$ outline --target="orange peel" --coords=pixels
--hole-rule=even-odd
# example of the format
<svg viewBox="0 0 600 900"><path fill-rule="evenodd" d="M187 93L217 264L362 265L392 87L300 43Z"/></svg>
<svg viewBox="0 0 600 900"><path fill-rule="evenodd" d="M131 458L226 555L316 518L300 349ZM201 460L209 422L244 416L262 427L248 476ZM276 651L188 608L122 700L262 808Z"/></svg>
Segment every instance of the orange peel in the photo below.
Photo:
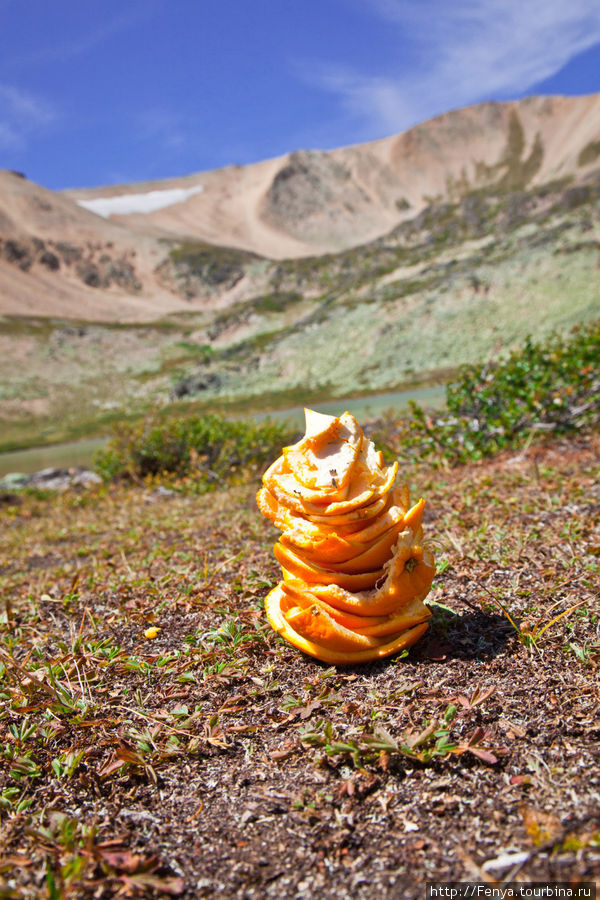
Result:
<svg viewBox="0 0 600 900"><path fill-rule="evenodd" d="M297 444L284 448L280 457L266 470L257 499L258 508L282 533L273 551L282 568L283 579L267 596L264 607L271 626L295 647L327 663L344 664L365 662L389 656L413 644L427 630L430 611L424 602L436 571L432 550L423 538L422 518L426 502L422 499L412 506L407 485L394 486L398 464L386 465L382 456L348 412L336 418L306 410L306 434Z"/></svg>
<svg viewBox="0 0 600 900"><path fill-rule="evenodd" d="M327 644L323 644L308 639L294 629L285 617L281 609L281 601L283 593L280 586L276 586L268 595L265 601L265 609L271 626L289 642L304 652L324 662L333 664L344 665L368 662L392 655L414 644L425 632L428 626L427 622L422 623L403 631L386 642L367 649L348 651L337 650Z"/></svg>

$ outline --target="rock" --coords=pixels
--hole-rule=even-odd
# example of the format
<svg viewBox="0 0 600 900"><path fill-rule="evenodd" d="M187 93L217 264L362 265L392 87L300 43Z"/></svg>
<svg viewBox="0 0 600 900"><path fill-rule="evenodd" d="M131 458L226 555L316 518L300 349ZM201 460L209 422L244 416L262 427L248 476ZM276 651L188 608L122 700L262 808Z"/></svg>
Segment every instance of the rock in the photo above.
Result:
<svg viewBox="0 0 600 900"><path fill-rule="evenodd" d="M12 239L5 241L2 251L2 255L7 262L16 264L24 271L28 271L33 261L30 247L24 242Z"/></svg>
<svg viewBox="0 0 600 900"><path fill-rule="evenodd" d="M82 257L82 252L80 248L72 244L65 242L59 242L55 244L56 249L60 254L64 262L68 266L75 262L79 261Z"/></svg>
<svg viewBox="0 0 600 900"><path fill-rule="evenodd" d="M26 485L29 479L29 476L22 473L18 473L9 473L0 479L0 490L6 491L17 490Z"/></svg>
<svg viewBox="0 0 600 900"><path fill-rule="evenodd" d="M49 467L29 475L18 473L10 473L0 480L0 491L12 491L30 487L46 490L54 490L61 491L71 488L82 488L86 489L100 483L102 479L94 471L80 467L65 469Z"/></svg>
<svg viewBox="0 0 600 900"><path fill-rule="evenodd" d="M31 481L38 483L43 483L68 472L68 470L66 470L54 467L47 467L29 476Z"/></svg>
<svg viewBox="0 0 600 900"><path fill-rule="evenodd" d="M60 267L60 261L58 256L54 253L48 250L44 250L39 257L39 262L51 271L57 271Z"/></svg>
<svg viewBox="0 0 600 900"><path fill-rule="evenodd" d="M248 265L253 263L258 257L249 252L226 247L218 247L204 244L200 242L188 242L172 249L167 260L160 264L155 271L160 283L166 286L173 287L183 296L190 300L210 294L221 294L230 290L245 277Z"/></svg>
<svg viewBox="0 0 600 900"><path fill-rule="evenodd" d="M82 487L87 488L94 485L100 484L102 481L101 477L94 471L86 469L81 469L76 472L71 481L71 487Z"/></svg>
<svg viewBox="0 0 600 900"><path fill-rule="evenodd" d="M86 285L96 288L101 286L105 286L102 281L98 267L93 263L86 260L79 263L77 267L77 274Z"/></svg>
<svg viewBox="0 0 600 900"><path fill-rule="evenodd" d="M180 381L173 387L172 394L172 398L179 398L201 392L210 388L219 388L221 384L221 379L219 375L215 373L200 373L188 376Z"/></svg>
<svg viewBox="0 0 600 900"><path fill-rule="evenodd" d="M138 293L142 288L142 284L137 277L133 266L127 261L123 259L109 260L107 266L107 275L109 282L113 283L126 290L130 293Z"/></svg>
<svg viewBox="0 0 600 900"><path fill-rule="evenodd" d="M170 498L175 496L175 491L166 487L163 485L159 485L153 492L153 496L160 498Z"/></svg>

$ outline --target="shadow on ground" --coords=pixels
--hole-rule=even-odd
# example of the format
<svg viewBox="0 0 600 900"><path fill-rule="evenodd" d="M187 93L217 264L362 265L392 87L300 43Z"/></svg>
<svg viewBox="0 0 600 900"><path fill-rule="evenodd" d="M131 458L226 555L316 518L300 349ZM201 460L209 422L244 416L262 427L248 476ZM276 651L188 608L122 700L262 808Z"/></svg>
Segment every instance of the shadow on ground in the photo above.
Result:
<svg viewBox="0 0 600 900"><path fill-rule="evenodd" d="M426 662L430 661L437 662L454 659L483 661L493 659L501 653L515 632L505 617L496 613L481 610L460 614L432 604L432 616L430 629L422 644L416 646L413 656L414 661Z"/></svg>

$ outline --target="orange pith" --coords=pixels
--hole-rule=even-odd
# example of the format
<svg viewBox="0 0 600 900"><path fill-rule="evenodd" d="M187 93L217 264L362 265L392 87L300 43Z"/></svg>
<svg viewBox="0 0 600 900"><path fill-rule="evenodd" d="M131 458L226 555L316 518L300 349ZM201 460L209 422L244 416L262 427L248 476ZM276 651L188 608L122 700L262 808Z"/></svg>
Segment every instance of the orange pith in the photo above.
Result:
<svg viewBox="0 0 600 900"><path fill-rule="evenodd" d="M263 486L256 497L260 511L283 532L273 551L283 570L283 581L269 593L264 605L271 625L288 641L305 652L329 663L363 662L388 656L415 642L426 630L430 612L423 602L429 590L435 570L434 556L423 538L422 522L425 500L411 506L407 486L393 487L398 465L386 466L382 457L348 413L338 419L307 411L307 433L299 443L287 448L263 476Z"/></svg>

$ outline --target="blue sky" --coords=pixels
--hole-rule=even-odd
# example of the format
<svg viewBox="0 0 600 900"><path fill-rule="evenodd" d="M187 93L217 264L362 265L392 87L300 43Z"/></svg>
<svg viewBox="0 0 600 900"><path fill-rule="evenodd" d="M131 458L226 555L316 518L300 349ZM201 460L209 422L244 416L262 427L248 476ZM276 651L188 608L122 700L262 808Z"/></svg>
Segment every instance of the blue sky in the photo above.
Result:
<svg viewBox="0 0 600 900"><path fill-rule="evenodd" d="M329 148L378 138L407 128L445 110L485 100L516 98L535 93L581 94L600 91L600 0L52 0L0 0L0 168L15 169L51 189L160 179L238 163L248 163L300 148Z"/></svg>

